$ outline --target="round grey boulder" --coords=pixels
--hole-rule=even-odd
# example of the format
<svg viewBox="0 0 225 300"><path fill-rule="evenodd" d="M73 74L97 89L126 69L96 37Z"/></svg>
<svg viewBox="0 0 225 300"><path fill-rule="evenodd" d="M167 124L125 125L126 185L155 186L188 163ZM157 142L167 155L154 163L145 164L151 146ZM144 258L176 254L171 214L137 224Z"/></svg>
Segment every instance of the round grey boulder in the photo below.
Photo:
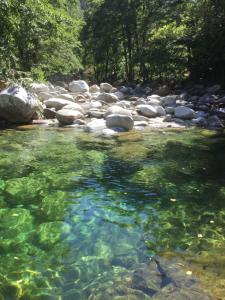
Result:
<svg viewBox="0 0 225 300"><path fill-rule="evenodd" d="M130 116L126 115L114 114L112 114L106 117L106 126L109 128L121 128L127 130L127 131L132 130L133 126L134 126L134 122L132 118Z"/></svg>
<svg viewBox="0 0 225 300"><path fill-rule="evenodd" d="M179 106L175 108L174 113L175 117L178 118L188 120L194 119L195 117L195 111L190 108L183 106Z"/></svg>
<svg viewBox="0 0 225 300"><path fill-rule="evenodd" d="M157 112L156 108L150 105L138 105L136 108L137 111L144 116L149 117L155 117L157 116Z"/></svg>

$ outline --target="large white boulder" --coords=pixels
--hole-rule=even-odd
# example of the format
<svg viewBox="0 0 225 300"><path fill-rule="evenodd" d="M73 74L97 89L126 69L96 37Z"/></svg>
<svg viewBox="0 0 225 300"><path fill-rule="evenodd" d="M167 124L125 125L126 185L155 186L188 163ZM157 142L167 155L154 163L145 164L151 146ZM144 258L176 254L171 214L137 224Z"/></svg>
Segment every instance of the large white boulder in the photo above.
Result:
<svg viewBox="0 0 225 300"><path fill-rule="evenodd" d="M49 99L44 101L44 105L45 104L47 108L55 108L56 110L60 110L62 108L66 105L75 103L69 100L58 98L51 98Z"/></svg>
<svg viewBox="0 0 225 300"><path fill-rule="evenodd" d="M179 106L175 108L174 113L175 117L178 118L188 120L195 118L195 111L190 108L183 106Z"/></svg>
<svg viewBox="0 0 225 300"><path fill-rule="evenodd" d="M26 123L32 120L33 116L40 106L41 105L39 101L31 94L26 91L23 87L19 86L14 86L3 90L0 94L0 117L9 122L14 123Z"/></svg>
<svg viewBox="0 0 225 300"><path fill-rule="evenodd" d="M69 90L74 93L80 93L89 92L89 88L88 84L84 81L83 80L79 80L75 81L75 80L69 83Z"/></svg>
<svg viewBox="0 0 225 300"><path fill-rule="evenodd" d="M113 88L111 84L107 83L102 83L101 82L100 87L101 92L104 92L109 93L112 89Z"/></svg>
<svg viewBox="0 0 225 300"><path fill-rule="evenodd" d="M96 99L97 100L102 101L108 103L113 103L118 101L118 97L115 94L111 93L101 93L101 95L100 93Z"/></svg>
<svg viewBox="0 0 225 300"><path fill-rule="evenodd" d="M157 109L154 107L150 105L138 105L136 108L137 111L141 114L146 117L156 117L158 113L157 114Z"/></svg>
<svg viewBox="0 0 225 300"><path fill-rule="evenodd" d="M106 126L109 128L122 128L128 131L132 129L134 125L134 121L133 120L130 116L126 115L115 114L111 114L106 117Z"/></svg>

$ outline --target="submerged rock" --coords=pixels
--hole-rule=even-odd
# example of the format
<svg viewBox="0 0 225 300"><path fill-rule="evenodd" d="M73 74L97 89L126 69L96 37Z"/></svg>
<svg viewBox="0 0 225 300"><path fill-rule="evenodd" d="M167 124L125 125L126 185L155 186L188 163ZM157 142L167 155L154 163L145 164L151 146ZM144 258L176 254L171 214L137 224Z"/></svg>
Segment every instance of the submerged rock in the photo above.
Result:
<svg viewBox="0 0 225 300"><path fill-rule="evenodd" d="M104 119L95 119L93 120L86 125L85 130L85 131L90 132L97 132L102 130L106 128L106 123Z"/></svg>
<svg viewBox="0 0 225 300"><path fill-rule="evenodd" d="M36 112L37 112L41 105L39 101L31 94L26 91L23 87L19 86L14 86L6 89L0 92L0 117L7 121L11 123L27 123L31 121L35 116Z"/></svg>

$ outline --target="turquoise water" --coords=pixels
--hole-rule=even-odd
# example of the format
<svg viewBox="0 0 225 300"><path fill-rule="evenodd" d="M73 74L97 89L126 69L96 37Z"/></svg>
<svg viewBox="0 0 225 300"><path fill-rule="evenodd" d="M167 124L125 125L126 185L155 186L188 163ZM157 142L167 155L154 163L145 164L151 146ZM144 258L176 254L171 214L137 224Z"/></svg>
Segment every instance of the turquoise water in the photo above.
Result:
<svg viewBox="0 0 225 300"><path fill-rule="evenodd" d="M214 293L215 284L208 280L216 277L224 281L225 218L225 136L221 133L206 131L176 131L144 133L127 133L113 139L103 139L69 129L37 128L33 130L8 130L0 132L0 232L0 298L9 300L18 299L95 299L164 299L164 288L174 282L171 276L163 276L162 269L167 270L174 259L184 262L181 279L185 283L185 275L191 264L196 282L202 280L202 291L208 294ZM201 270L207 275L207 285L205 285ZM220 286L221 294L216 299L222 299L225 290ZM170 299L187 299L179 294ZM189 296L192 288L188 283ZM193 296L189 299L201 299ZM146 282L142 283L144 277Z"/></svg>

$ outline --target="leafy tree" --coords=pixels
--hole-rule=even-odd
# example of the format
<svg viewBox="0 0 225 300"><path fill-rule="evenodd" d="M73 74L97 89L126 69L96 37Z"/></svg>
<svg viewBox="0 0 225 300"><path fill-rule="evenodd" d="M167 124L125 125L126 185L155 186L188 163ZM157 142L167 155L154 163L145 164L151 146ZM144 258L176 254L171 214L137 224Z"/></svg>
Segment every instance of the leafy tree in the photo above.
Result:
<svg viewBox="0 0 225 300"><path fill-rule="evenodd" d="M69 72L73 72L77 70L81 67L80 58L80 54L79 31L81 27L81 15L79 10L77 1L71 1L59 0L55 1L43 0L36 0L35 2L31 0L6 0L1 2L0 19L0 32L3 37L0 49L1 67L3 73L12 68L20 71L43 72L47 75L58 72L62 73Z"/></svg>

